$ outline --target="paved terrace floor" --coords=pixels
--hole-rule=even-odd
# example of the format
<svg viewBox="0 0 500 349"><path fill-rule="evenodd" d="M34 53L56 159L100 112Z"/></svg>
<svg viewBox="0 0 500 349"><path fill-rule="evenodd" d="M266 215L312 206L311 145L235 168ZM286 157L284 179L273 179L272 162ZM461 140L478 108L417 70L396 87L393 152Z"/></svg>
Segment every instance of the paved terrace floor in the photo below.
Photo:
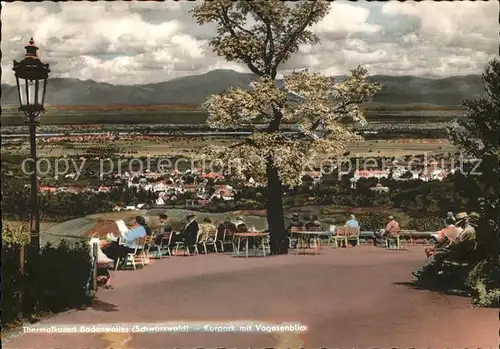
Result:
<svg viewBox="0 0 500 349"><path fill-rule="evenodd" d="M114 290L99 290L97 301L91 309L60 314L43 322L45 324L84 324L140 322L253 320L272 323L299 322L308 326L308 331L302 334L199 333L81 334L24 334L5 343L5 348L106 348L194 348L198 347L257 348L271 347L282 348L354 348L389 348L393 347L406 348L498 348L498 310L476 308L471 305L470 299L414 289L406 284L412 281L411 272L424 262L422 247L412 247L407 251L392 251L367 246L345 249L325 249L320 256L297 256L293 255L263 258L232 258L226 255L216 255L166 258L140 270L115 272Z"/></svg>

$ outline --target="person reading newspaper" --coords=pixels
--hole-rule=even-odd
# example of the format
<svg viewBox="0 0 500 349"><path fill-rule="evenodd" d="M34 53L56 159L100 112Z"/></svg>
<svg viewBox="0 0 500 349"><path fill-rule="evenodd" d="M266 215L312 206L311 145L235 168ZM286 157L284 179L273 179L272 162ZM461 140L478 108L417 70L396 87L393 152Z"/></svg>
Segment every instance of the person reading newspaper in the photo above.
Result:
<svg viewBox="0 0 500 349"><path fill-rule="evenodd" d="M149 230L149 229L143 216L135 216L133 224L129 230L123 221L116 221L120 235L120 239L111 234L108 234L107 239L110 243L102 248L103 251L106 256L115 261L119 258L123 259L128 253L132 253L140 246L136 246L136 241L138 238L142 238L146 236Z"/></svg>

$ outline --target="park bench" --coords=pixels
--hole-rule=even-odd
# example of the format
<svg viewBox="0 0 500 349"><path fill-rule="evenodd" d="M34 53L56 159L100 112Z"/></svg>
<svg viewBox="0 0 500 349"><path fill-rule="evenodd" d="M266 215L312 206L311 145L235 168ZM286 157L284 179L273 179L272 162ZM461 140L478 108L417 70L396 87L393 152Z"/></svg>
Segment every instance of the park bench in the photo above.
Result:
<svg viewBox="0 0 500 349"><path fill-rule="evenodd" d="M448 270L452 272L455 271L459 271L468 268L470 264L471 256L477 249L477 242L474 240L467 240L451 246L450 248L450 252L443 261L443 268Z"/></svg>

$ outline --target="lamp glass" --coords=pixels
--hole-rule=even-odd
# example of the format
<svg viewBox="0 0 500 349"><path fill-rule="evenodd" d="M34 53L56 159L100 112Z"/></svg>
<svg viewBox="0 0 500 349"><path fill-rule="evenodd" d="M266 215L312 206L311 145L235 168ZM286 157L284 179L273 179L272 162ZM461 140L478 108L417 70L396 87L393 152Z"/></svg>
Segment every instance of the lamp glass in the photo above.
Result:
<svg viewBox="0 0 500 349"><path fill-rule="evenodd" d="M45 91L45 79L29 79L17 78L18 85L19 99L21 108L30 107L39 108L43 108Z"/></svg>

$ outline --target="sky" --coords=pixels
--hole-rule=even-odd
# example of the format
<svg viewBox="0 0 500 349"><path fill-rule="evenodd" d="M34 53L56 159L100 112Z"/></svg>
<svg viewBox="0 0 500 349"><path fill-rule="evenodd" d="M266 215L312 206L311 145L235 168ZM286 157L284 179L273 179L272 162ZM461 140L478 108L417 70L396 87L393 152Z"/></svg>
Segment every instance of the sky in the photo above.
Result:
<svg viewBox="0 0 500 349"><path fill-rule="evenodd" d="M210 25L198 26L188 12L192 5L188 2L117 2L28 2L2 3L2 83L14 84L12 59L22 59L25 46L31 37L35 39L42 61L50 64L52 77L87 79L114 84L137 84L156 83L188 75L201 74L217 69L230 69L248 73L247 67L228 62L214 54L207 43L215 36L216 28ZM358 65L366 66L370 75L410 75L435 78L457 75L480 74L491 59L499 54L499 1L410 2L391 1L384 3L335 1L328 15L313 28L321 40L321 44L300 46L300 51L281 67L280 73L284 74L295 69L308 69L328 75L343 75Z"/></svg>

